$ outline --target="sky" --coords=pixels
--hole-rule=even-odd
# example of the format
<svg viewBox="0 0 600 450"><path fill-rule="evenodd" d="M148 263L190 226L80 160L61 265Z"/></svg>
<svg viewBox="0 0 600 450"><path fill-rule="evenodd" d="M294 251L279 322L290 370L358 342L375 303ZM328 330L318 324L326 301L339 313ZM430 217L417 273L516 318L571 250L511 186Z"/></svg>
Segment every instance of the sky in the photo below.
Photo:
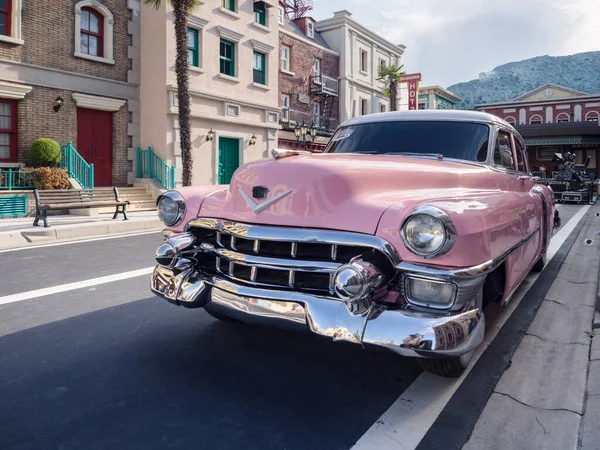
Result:
<svg viewBox="0 0 600 450"><path fill-rule="evenodd" d="M544 55L561 56L600 49L600 0L314 0L314 10L308 13L316 20L332 17L334 12L345 9L352 13L354 19L395 44L402 44L407 47L402 62L407 73L423 72L423 85L439 85L446 87L455 83L478 78L480 73L489 71L502 64Z"/></svg>

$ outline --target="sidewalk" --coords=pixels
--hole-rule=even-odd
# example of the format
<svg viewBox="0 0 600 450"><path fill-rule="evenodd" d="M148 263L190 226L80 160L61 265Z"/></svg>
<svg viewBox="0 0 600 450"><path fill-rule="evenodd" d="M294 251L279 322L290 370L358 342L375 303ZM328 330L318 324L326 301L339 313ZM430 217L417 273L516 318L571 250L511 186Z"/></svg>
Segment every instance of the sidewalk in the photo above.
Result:
<svg viewBox="0 0 600 450"><path fill-rule="evenodd" d="M62 215L48 217L50 227L44 229L42 220L37 228L33 226L33 217L13 219L0 219L0 250L65 241L83 239L88 238L148 231L158 231L164 228L155 211L127 212L129 220L124 221L121 216L113 221L112 214L103 214L92 216Z"/></svg>
<svg viewBox="0 0 600 450"><path fill-rule="evenodd" d="M598 279L600 264L600 236L595 233L600 230L600 205L594 205L581 231L551 287L543 300L535 318L529 327L512 358L511 364L501 377L463 450L496 449L576 449L591 450L600 448L600 371L600 335L593 344L593 326L598 296Z"/></svg>

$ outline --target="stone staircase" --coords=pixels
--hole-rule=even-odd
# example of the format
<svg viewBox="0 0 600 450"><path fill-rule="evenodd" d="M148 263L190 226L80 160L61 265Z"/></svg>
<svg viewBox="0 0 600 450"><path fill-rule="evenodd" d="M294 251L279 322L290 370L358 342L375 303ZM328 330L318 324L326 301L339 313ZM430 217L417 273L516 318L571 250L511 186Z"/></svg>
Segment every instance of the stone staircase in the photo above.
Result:
<svg viewBox="0 0 600 450"><path fill-rule="evenodd" d="M127 209L130 211L145 211L156 210L156 201L152 194L144 187L124 187L122 188L118 188L120 197L131 202Z"/></svg>
<svg viewBox="0 0 600 450"><path fill-rule="evenodd" d="M151 193L144 187L119 187L118 189L120 198L132 202L127 208L127 212L142 211L147 211L156 210L156 206L155 199ZM103 214L114 212L114 207L108 208L98 208L98 212ZM94 191L107 190L112 192L112 188L95 188Z"/></svg>

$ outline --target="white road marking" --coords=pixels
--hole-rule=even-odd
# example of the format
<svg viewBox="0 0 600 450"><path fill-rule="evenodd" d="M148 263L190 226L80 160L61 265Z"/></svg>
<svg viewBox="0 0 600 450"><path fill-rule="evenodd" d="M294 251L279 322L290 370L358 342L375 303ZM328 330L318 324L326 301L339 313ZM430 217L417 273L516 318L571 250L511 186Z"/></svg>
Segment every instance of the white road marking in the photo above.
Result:
<svg viewBox="0 0 600 450"><path fill-rule="evenodd" d="M472 362L462 376L456 379L450 379L437 376L424 372L412 383L392 405L371 427L350 450L409 449L414 449L420 442L481 355L490 344L536 280L540 274L530 274L515 293L509 304L499 310L499 314L490 321L486 321L486 333L483 343L475 351ZM547 252L547 261L550 261L581 220L591 206L587 205L581 208L553 237Z"/></svg>
<svg viewBox="0 0 600 450"><path fill-rule="evenodd" d="M105 240L117 239L121 238L145 235L152 234L157 234L161 232L161 230L155 230L151 231L148 231L132 233L128 233L108 236L84 239L76 240L78 239L63 242L43 244L27 246L11 249L0 250L0 253L12 252L31 249L50 247L90 242Z"/></svg>
<svg viewBox="0 0 600 450"><path fill-rule="evenodd" d="M151 274L154 270L154 266L107 276L71 283L35 290L17 294L8 295L0 298L0 305L12 303L41 297L70 291L109 283L134 278Z"/></svg>

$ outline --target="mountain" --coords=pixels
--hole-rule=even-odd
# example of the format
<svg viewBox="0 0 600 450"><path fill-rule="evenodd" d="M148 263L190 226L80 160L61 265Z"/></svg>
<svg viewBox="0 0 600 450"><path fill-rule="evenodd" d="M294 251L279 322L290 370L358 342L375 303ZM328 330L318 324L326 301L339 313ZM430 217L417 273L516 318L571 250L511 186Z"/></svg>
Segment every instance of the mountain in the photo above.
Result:
<svg viewBox="0 0 600 450"><path fill-rule="evenodd" d="M600 51L596 51L558 57L542 56L518 62L513 62L502 65L487 73L482 73L478 79L453 85L447 89L465 100L459 105L459 109L473 109L474 105L511 100L539 87L546 83L551 83L588 93L600 93Z"/></svg>

